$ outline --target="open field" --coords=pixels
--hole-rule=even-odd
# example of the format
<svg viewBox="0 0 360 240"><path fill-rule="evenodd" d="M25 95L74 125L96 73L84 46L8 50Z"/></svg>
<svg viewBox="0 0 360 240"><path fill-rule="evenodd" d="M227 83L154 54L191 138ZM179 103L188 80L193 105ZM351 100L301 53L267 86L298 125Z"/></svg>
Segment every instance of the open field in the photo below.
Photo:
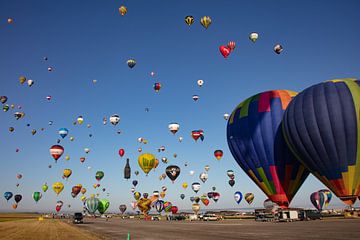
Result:
<svg viewBox="0 0 360 240"><path fill-rule="evenodd" d="M48 239L54 240L61 239L91 240L102 239L98 238L93 234L83 230L81 230L73 226L68 224L64 221L49 219L44 219L43 221L39 221L35 218L31 219L24 219L27 217L22 215L23 219L14 217L13 216L13 220L9 220L5 222L0 222L0 239L4 240L6 239L10 240L21 239L47 240Z"/></svg>
<svg viewBox="0 0 360 240"><path fill-rule="evenodd" d="M222 239L226 240L235 239L302 239L306 238L317 239L359 239L360 233L360 219L332 219L303 222L281 223L263 223L252 220L225 220L217 222L193 222L185 221L181 222L173 221L154 221L111 219L107 222L103 219L85 219L86 224L76 225L81 229L85 229L99 234L108 239L125 239L129 231L132 239L157 240L169 240L192 239L197 240Z"/></svg>

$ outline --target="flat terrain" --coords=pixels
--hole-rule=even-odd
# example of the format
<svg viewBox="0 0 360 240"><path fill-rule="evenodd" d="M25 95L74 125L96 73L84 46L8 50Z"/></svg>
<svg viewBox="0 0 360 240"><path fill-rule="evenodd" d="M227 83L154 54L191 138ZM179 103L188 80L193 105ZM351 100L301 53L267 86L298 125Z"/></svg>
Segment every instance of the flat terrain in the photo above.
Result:
<svg viewBox="0 0 360 240"><path fill-rule="evenodd" d="M217 222L193 222L185 221L181 222L171 221L154 221L111 219L108 222L103 219L86 219L86 224L80 224L76 226L80 229L85 229L99 234L107 239L126 239L127 233L131 233L131 239L136 240L142 239L147 240L176 240L180 239L203 240L217 239L218 240L243 239L302 239L307 238L312 240L315 239L360 239L360 219L338 219L320 220L304 222L280 223L268 223L256 222L253 220L225 220Z"/></svg>
<svg viewBox="0 0 360 240"><path fill-rule="evenodd" d="M52 240L59 239L63 240L65 239L88 240L93 240L100 239L93 234L77 228L63 221L50 219L44 219L43 221L39 221L35 218L31 219L24 219L14 218L10 221L8 217L7 220L0 223L0 240L13 240L17 239L30 240L48 240L46 239Z"/></svg>

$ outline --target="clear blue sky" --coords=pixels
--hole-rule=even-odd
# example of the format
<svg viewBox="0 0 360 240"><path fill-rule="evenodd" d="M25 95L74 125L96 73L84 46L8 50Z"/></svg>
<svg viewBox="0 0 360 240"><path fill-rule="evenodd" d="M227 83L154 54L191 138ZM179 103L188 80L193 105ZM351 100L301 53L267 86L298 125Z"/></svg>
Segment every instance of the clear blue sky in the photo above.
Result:
<svg viewBox="0 0 360 240"><path fill-rule="evenodd" d="M224 113L229 113L244 99L259 92L272 89L285 89L300 91L308 86L329 79L348 77L359 77L360 56L359 1L190 1L143 0L113 1L40 1L0 0L0 95L9 96L8 104L21 105L26 115L24 119L16 121L13 115L15 109L0 113L0 148L1 178L0 193L10 191L24 195L17 211L54 210L57 199L72 205L72 210L80 209L82 204L79 198L73 199L70 195L72 185L81 183L89 190L87 194L101 192L92 188L97 170L103 170L106 174L100 185L110 193L110 210L115 211L120 204L129 204L133 199L130 189L132 180L139 180L137 191L150 193L167 185L167 200L183 209L191 208L189 197L195 195L190 186L198 177L205 165L210 165L209 179L202 187L200 194L210 191L215 185L222 198L215 204L212 200L208 208L221 208L248 207L247 203L236 204L233 198L234 191L253 192L255 196L254 206L261 206L266 197L238 166L229 151L226 140L226 122L223 118ZM137 165L138 147L142 147L144 152L153 152L159 159L165 155L171 164L179 165L183 171L173 185L168 178L160 182L158 178L167 166L162 164L146 178ZM309 194L325 187L311 175L304 184L293 201L291 206L310 206ZM67 138L61 142L71 159L66 162L63 156L55 165L48 148L59 138L57 130L64 126L71 131ZM32 199L31 192L40 191L44 181L50 186L56 181L64 181L65 189L58 198L50 188L37 205ZM132 170L140 170L140 175L129 180L122 179L126 156L130 158ZM231 40L237 43L236 49L226 61L217 48ZM117 127L102 124L102 117L118 113L122 119ZM190 134L193 129L204 129L205 140L195 143ZM227 169L234 169L236 176L236 184L232 189L228 184ZM180 129L175 138L168 130L169 122L179 122ZM203 15L211 16L212 24L206 31L199 22ZM22 74L35 81L33 86L20 85L18 78ZM67 182L61 179L63 168L72 168L73 174ZM11 202L0 197L0 211L11 210ZM195 16L195 22L190 28L183 22L186 15ZM259 32L259 40L254 44L247 38L252 31ZM212 154L217 149L224 150L224 157L218 162ZM281 43L285 50L278 56L273 51L273 45ZM79 160L86 147L92 149L83 165ZM157 95L152 88L154 81L162 82L163 87ZM117 12L122 3L128 7L128 13L123 17ZM128 58L135 58L138 64L131 70L126 63ZM80 114L85 118L82 126L71 125ZM136 141L139 136L149 140L149 144L141 145ZM125 157L120 159L117 152L120 147L126 149ZM335 196L330 206L343 206ZM159 154L156 149L163 144L167 150ZM199 88L196 83L199 78L204 80L203 88ZM185 181L190 184L185 192L180 185ZM198 102L191 100L194 94L201 96ZM13 24L6 24L9 17L15 19ZM24 176L19 182L16 178L18 172ZM30 133L33 128L39 132L34 136ZM8 130L10 126L16 128L12 134ZM184 137L182 144L176 139L180 136ZM180 199L181 192L187 196L185 200ZM150 75L151 70L157 74L154 79ZM47 95L53 96L49 103L46 99ZM75 140L70 143L69 136L75 136ZM52 126L47 125L49 120L55 121ZM46 71L49 66L53 67L53 72ZM194 176L189 175L190 170L196 171ZM123 132L119 135L115 132L119 129ZM89 130L85 124L93 125ZM175 152L179 157L173 158ZM186 161L190 166L184 167Z"/></svg>

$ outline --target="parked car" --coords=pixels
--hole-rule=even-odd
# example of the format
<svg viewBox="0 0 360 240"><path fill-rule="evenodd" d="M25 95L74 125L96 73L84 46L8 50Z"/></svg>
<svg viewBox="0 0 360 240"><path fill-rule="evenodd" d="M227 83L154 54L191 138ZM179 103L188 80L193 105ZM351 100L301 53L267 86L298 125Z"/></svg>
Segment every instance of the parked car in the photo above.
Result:
<svg viewBox="0 0 360 240"><path fill-rule="evenodd" d="M217 215L215 214L206 214L203 216L203 220L206 221L217 221L219 220Z"/></svg>
<svg viewBox="0 0 360 240"><path fill-rule="evenodd" d="M76 212L73 217L73 223L76 224L83 223L83 214L80 212Z"/></svg>
<svg viewBox="0 0 360 240"><path fill-rule="evenodd" d="M159 221L161 219L157 216L152 216L151 220L154 221Z"/></svg>

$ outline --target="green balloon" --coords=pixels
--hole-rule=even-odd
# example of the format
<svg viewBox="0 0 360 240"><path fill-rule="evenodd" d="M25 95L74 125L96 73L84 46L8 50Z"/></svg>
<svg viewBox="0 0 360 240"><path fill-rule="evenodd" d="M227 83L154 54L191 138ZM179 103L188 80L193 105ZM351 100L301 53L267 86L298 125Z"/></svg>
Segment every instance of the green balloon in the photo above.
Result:
<svg viewBox="0 0 360 240"><path fill-rule="evenodd" d="M87 209L90 214L94 214L98 208L100 202L98 198L88 198L85 203Z"/></svg>
<svg viewBox="0 0 360 240"><path fill-rule="evenodd" d="M97 171L95 176L96 180L100 181L104 176L104 172L102 171Z"/></svg>
<svg viewBox="0 0 360 240"><path fill-rule="evenodd" d="M48 187L45 183L42 187L42 189L45 193L48 189Z"/></svg>
<svg viewBox="0 0 360 240"><path fill-rule="evenodd" d="M37 202L41 199L42 195L40 192L34 192L33 194L33 198L35 201L36 202Z"/></svg>
<svg viewBox="0 0 360 240"><path fill-rule="evenodd" d="M110 202L106 199L101 199L99 202L98 206L98 210L100 214L104 214L109 207L110 206Z"/></svg>

